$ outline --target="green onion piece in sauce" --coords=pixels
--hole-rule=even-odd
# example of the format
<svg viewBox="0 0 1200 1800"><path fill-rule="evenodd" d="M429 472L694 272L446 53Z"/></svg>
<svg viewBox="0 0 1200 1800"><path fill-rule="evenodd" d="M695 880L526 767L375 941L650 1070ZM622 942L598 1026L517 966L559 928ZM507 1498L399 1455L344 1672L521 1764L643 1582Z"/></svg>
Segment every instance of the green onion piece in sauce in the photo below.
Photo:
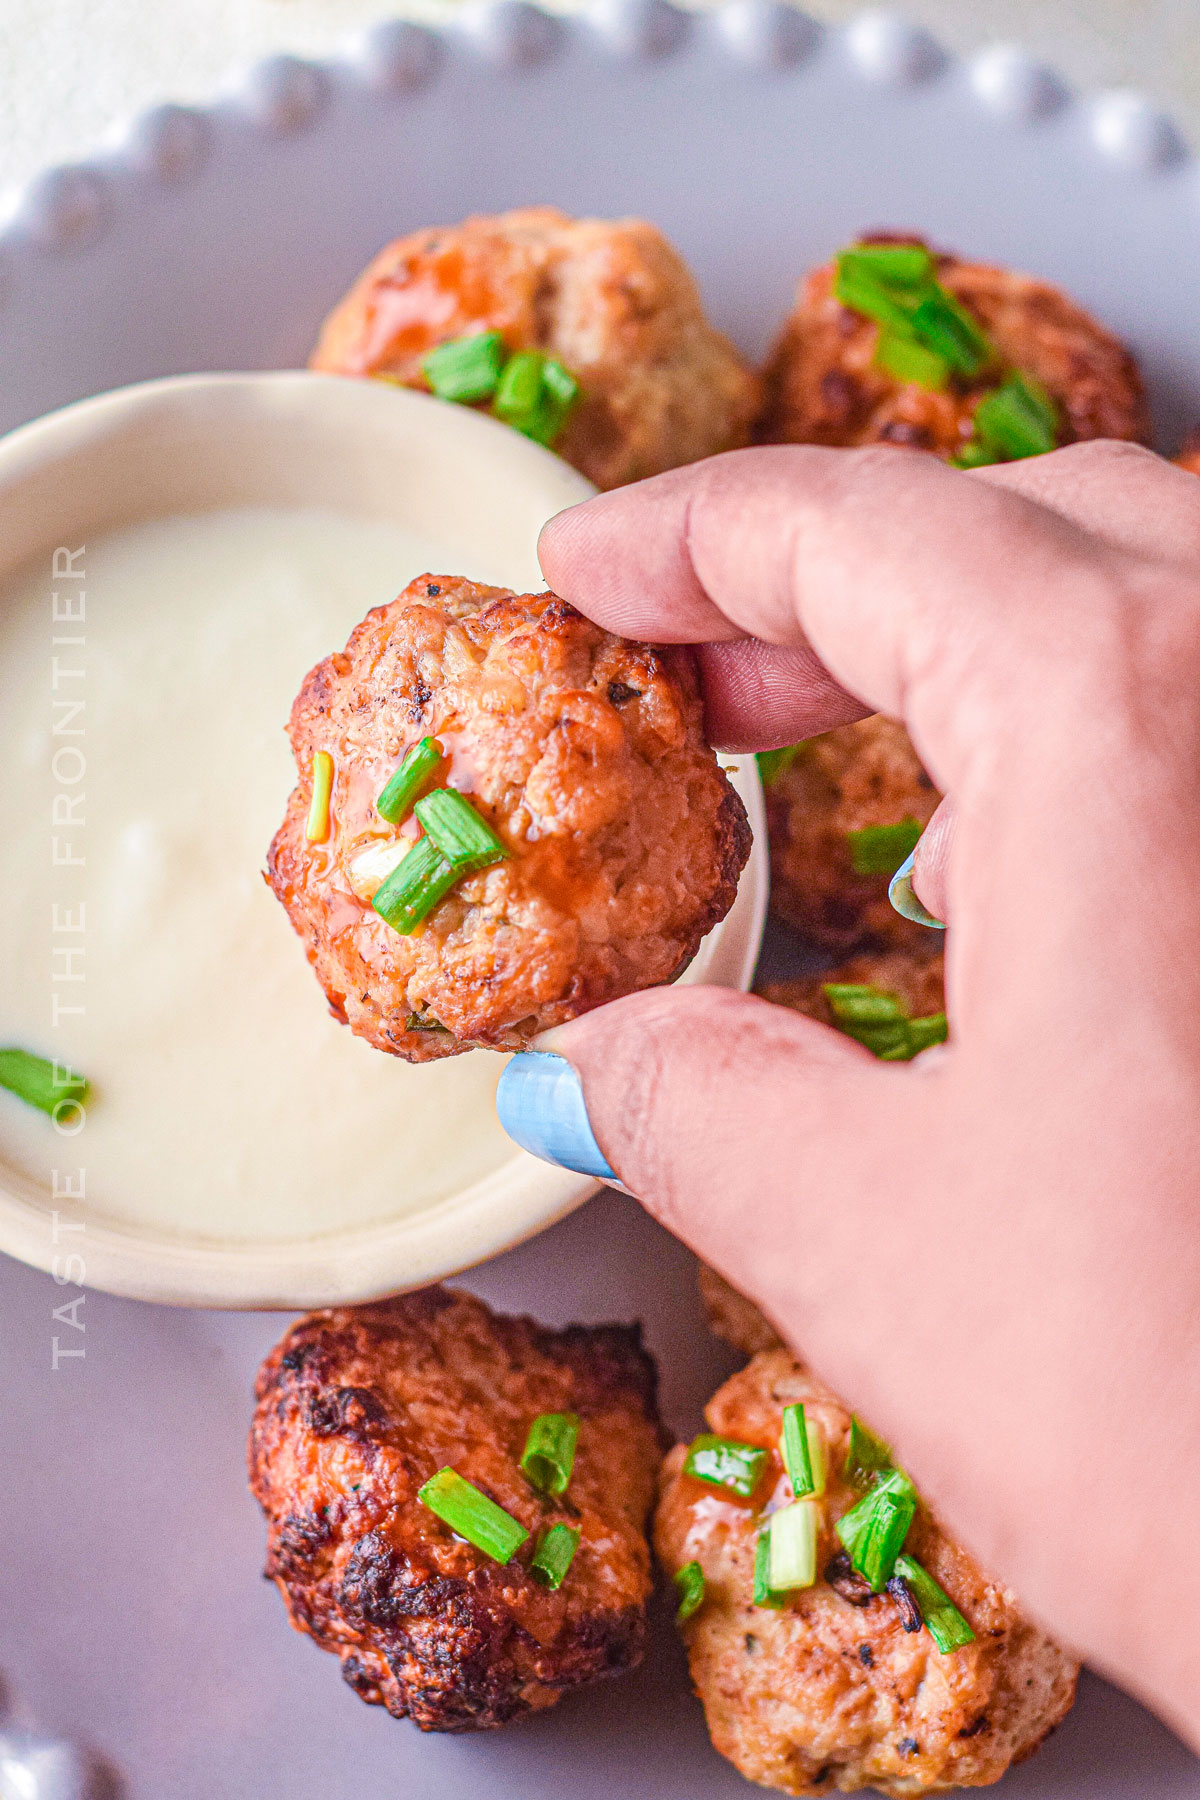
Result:
<svg viewBox="0 0 1200 1800"><path fill-rule="evenodd" d="M559 1523L552 1526L540 1540L529 1566L530 1574L542 1585L554 1592L560 1587L574 1557L580 1540L580 1530Z"/></svg>
<svg viewBox="0 0 1200 1800"><path fill-rule="evenodd" d="M560 433L580 394L579 384L563 363L534 349L516 353L505 366L493 403L495 416L543 445L551 445Z"/></svg>
<svg viewBox="0 0 1200 1800"><path fill-rule="evenodd" d="M896 1557L895 1574L905 1581L939 1650L947 1654L973 1641L976 1635L968 1622L937 1582L916 1559L904 1552Z"/></svg>
<svg viewBox="0 0 1200 1800"><path fill-rule="evenodd" d="M502 841L462 795L451 789L437 789L417 802L414 808L416 818L441 855L452 865L458 876L487 867L507 858L509 853Z"/></svg>
<svg viewBox="0 0 1200 1800"><path fill-rule="evenodd" d="M916 1491L903 1471L892 1469L878 1477L862 1498L837 1523L835 1529L855 1568L876 1592L881 1592L893 1574L896 1558L902 1549L916 1511Z"/></svg>
<svg viewBox="0 0 1200 1800"><path fill-rule="evenodd" d="M760 778L764 788L769 788L775 779L785 771L796 759L803 747L801 743L758 753L756 757Z"/></svg>
<svg viewBox="0 0 1200 1800"><path fill-rule="evenodd" d="M445 860L430 837L426 836L417 841L375 893L371 903L374 910L400 935L411 935L455 884L462 872Z"/></svg>
<svg viewBox="0 0 1200 1800"><path fill-rule="evenodd" d="M753 1495L760 1481L768 1454L766 1450L738 1441L707 1433L696 1436L690 1446L683 1465L683 1473L712 1486L726 1489L748 1499Z"/></svg>
<svg viewBox="0 0 1200 1800"><path fill-rule="evenodd" d="M767 1534L769 1541L767 1586L772 1594L786 1593L812 1586L816 1579L820 1510L812 1499L797 1499L770 1516Z"/></svg>
<svg viewBox="0 0 1200 1800"><path fill-rule="evenodd" d="M929 1047L945 1042L948 1036L948 1026L947 1015L943 1012L907 1020L909 1047L907 1060Z"/></svg>
<svg viewBox="0 0 1200 1800"><path fill-rule="evenodd" d="M780 1443L781 1456L795 1497L800 1498L817 1492L809 1443L809 1437L804 1405L800 1403L786 1405L783 1413Z"/></svg>
<svg viewBox="0 0 1200 1800"><path fill-rule="evenodd" d="M1012 372L1001 385L981 400L974 414L975 435L985 447L1007 460L1019 460L1053 451L1057 443L1058 416L1054 402L1040 383L1028 376Z"/></svg>
<svg viewBox="0 0 1200 1800"><path fill-rule="evenodd" d="M61 1107L83 1108L88 1099L91 1087L85 1078L51 1059L45 1058L17 1047L0 1048L0 1088L4 1088L26 1103L53 1117Z"/></svg>
<svg viewBox="0 0 1200 1800"><path fill-rule="evenodd" d="M973 378L995 358L992 345L970 313L940 284L932 283L913 311L911 322L913 332L921 344L941 357L954 373Z"/></svg>
<svg viewBox="0 0 1200 1800"><path fill-rule="evenodd" d="M676 1623L683 1624L697 1612L705 1597L706 1584L703 1571L698 1561L693 1560L675 1572L673 1579L680 1596L676 1616Z"/></svg>
<svg viewBox="0 0 1200 1800"><path fill-rule="evenodd" d="M530 1535L520 1523L451 1467L443 1468L422 1486L417 1495L418 1500L456 1533L501 1564L507 1564Z"/></svg>
<svg viewBox="0 0 1200 1800"><path fill-rule="evenodd" d="M442 747L436 738L427 735L407 752L377 798L376 809L383 818L394 824L399 824L407 817L415 800L439 766L443 756Z"/></svg>
<svg viewBox="0 0 1200 1800"><path fill-rule="evenodd" d="M461 403L472 403L491 398L496 391L504 364L504 347L501 333L492 331L463 337L440 344L423 359L421 370L433 393L441 399Z"/></svg>
<svg viewBox="0 0 1200 1800"><path fill-rule="evenodd" d="M867 985L828 983L822 988L838 1029L862 1044L881 1060L908 1061L933 1044L945 1041L948 1031L946 1015L942 1012L913 1020L897 996Z"/></svg>
<svg viewBox="0 0 1200 1800"><path fill-rule="evenodd" d="M922 826L914 817L907 816L900 821L889 824L871 825L847 832L846 837L854 872L861 875L876 874L891 876L914 850L922 832Z"/></svg>
<svg viewBox="0 0 1200 1800"><path fill-rule="evenodd" d="M923 284L933 277L934 259L926 246L914 243L859 243L842 252L838 258L839 267L860 276L866 275L895 287L915 287Z"/></svg>
<svg viewBox="0 0 1200 1800"><path fill-rule="evenodd" d="M950 374L950 365L943 356L890 328L882 327L873 358L874 365L898 381L917 384L930 391L941 391L946 387Z"/></svg>
<svg viewBox="0 0 1200 1800"><path fill-rule="evenodd" d="M753 1583L753 1604L757 1607L781 1608L784 1603L783 1597L773 1593L770 1584L770 1520L759 1533L756 1541Z"/></svg>
<svg viewBox="0 0 1200 1800"><path fill-rule="evenodd" d="M579 1417L572 1413L544 1413L535 1418L529 1429L520 1467L532 1485L544 1493L557 1496L565 1492L571 1476L579 1431Z"/></svg>
<svg viewBox="0 0 1200 1800"><path fill-rule="evenodd" d="M867 1429L857 1416L852 1416L847 1454L843 1472L844 1480L863 1489L880 1473L892 1469L890 1447Z"/></svg>
<svg viewBox="0 0 1200 1800"><path fill-rule="evenodd" d="M322 844L328 840L330 833L330 806L333 786L334 770L333 758L327 751L316 751L312 760L312 784L310 806L305 829L306 841Z"/></svg>

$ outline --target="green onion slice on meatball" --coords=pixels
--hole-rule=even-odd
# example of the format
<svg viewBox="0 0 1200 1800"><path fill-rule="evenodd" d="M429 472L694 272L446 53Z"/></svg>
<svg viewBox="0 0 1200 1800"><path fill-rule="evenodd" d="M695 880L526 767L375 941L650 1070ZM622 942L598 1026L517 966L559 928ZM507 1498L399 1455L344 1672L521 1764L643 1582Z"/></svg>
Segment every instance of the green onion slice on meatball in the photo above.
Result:
<svg viewBox="0 0 1200 1800"><path fill-rule="evenodd" d="M902 1548L916 1511L916 1492L909 1478L901 1471L892 1469L878 1478L864 1496L837 1523L835 1529L855 1568L876 1593L882 1591L893 1574L896 1559Z"/></svg>
<svg viewBox="0 0 1200 1800"><path fill-rule="evenodd" d="M891 1452L889 1447L866 1427L856 1415L851 1418L848 1449L843 1475L850 1484L862 1488L867 1487L876 1475L891 1468Z"/></svg>
<svg viewBox="0 0 1200 1800"><path fill-rule="evenodd" d="M442 747L436 738L427 735L408 751L394 773L378 796L376 808L380 815L390 823L399 824L406 818L416 799L440 764L443 756Z"/></svg>
<svg viewBox="0 0 1200 1800"><path fill-rule="evenodd" d="M520 1460L520 1467L532 1485L544 1493L556 1496L565 1492L572 1473L580 1423L578 1416L572 1413L546 1413L538 1416L530 1426L525 1447Z"/></svg>
<svg viewBox="0 0 1200 1800"><path fill-rule="evenodd" d="M867 985L827 983L822 988L838 1029L862 1044L881 1060L909 1061L923 1050L946 1040L948 1033L947 1015L943 1012L914 1019L909 1016L903 1002L895 995Z"/></svg>
<svg viewBox="0 0 1200 1800"><path fill-rule="evenodd" d="M768 1452L761 1448L705 1432L695 1438L689 1448L684 1463L684 1473L709 1485L731 1491L746 1499L752 1497L761 1479Z"/></svg>
<svg viewBox="0 0 1200 1800"><path fill-rule="evenodd" d="M504 363L504 347L502 337L498 330L466 336L443 343L430 352L422 362L421 371L434 394L444 400L460 403L472 403L489 399L495 393Z"/></svg>
<svg viewBox="0 0 1200 1800"><path fill-rule="evenodd" d="M703 1571L698 1561L693 1560L675 1572L673 1579L680 1596L676 1614L676 1622L682 1624L692 1617L703 1603L705 1596L706 1584Z"/></svg>
<svg viewBox="0 0 1200 1800"><path fill-rule="evenodd" d="M559 1523L552 1526L541 1539L530 1563L530 1574L541 1584L553 1592L559 1588L575 1555L581 1535L578 1529Z"/></svg>
<svg viewBox="0 0 1200 1800"><path fill-rule="evenodd" d="M460 1536L501 1564L507 1564L530 1535L518 1521L451 1467L445 1466L423 1485L417 1496L419 1501Z"/></svg>
<svg viewBox="0 0 1200 1800"><path fill-rule="evenodd" d="M916 1559L902 1552L895 1561L895 1576L904 1581L939 1651L948 1653L973 1641L976 1635L968 1622L937 1582Z"/></svg>

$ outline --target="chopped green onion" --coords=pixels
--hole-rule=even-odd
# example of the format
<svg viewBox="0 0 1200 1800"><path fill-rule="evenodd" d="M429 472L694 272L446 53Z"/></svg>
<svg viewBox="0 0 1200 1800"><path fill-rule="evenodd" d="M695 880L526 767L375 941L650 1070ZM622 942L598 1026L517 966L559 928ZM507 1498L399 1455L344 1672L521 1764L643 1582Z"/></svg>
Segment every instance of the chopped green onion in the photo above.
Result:
<svg viewBox="0 0 1200 1800"><path fill-rule="evenodd" d="M23 1101L53 1117L61 1106L67 1104L81 1108L89 1098L90 1086L86 1079L54 1061L16 1047L0 1049L0 1087L11 1092Z"/></svg>
<svg viewBox="0 0 1200 1800"><path fill-rule="evenodd" d="M579 1530L560 1523L552 1526L540 1541L529 1566L531 1575L542 1585L553 1591L559 1588L575 1555L581 1535Z"/></svg>
<svg viewBox="0 0 1200 1800"><path fill-rule="evenodd" d="M898 381L916 384L931 391L941 391L947 386L951 368L944 357L890 328L881 327L873 359L874 365Z"/></svg>
<svg viewBox="0 0 1200 1800"><path fill-rule="evenodd" d="M399 935L410 935L433 910L459 879L462 872L445 860L429 835L417 841L378 889L371 902L373 908Z"/></svg>
<svg viewBox="0 0 1200 1800"><path fill-rule="evenodd" d="M546 1413L538 1416L531 1424L519 1466L533 1486L550 1495L561 1495L566 1489L572 1473L580 1422L574 1413Z"/></svg>
<svg viewBox="0 0 1200 1800"><path fill-rule="evenodd" d="M673 1579L680 1595L676 1616L676 1623L683 1624L697 1612L705 1597L706 1581L700 1564L693 1560L674 1573Z"/></svg>
<svg viewBox="0 0 1200 1800"><path fill-rule="evenodd" d="M853 868L856 875L877 874L891 876L916 847L922 832L922 826L914 817L907 816L897 823L866 826L846 833Z"/></svg>
<svg viewBox="0 0 1200 1800"><path fill-rule="evenodd" d="M969 469L992 465L1001 460L999 453L988 448L977 439L971 439L950 459L953 466L963 469Z"/></svg>
<svg viewBox="0 0 1200 1800"><path fill-rule="evenodd" d="M1039 382L1019 373L1012 373L979 403L974 416L975 434L985 447L1010 461L1051 452L1056 447L1058 419L1055 403Z"/></svg>
<svg viewBox="0 0 1200 1800"><path fill-rule="evenodd" d="M414 801L442 760L443 750L437 739L427 735L408 751L378 797L375 806L380 815L390 823L399 824L407 817Z"/></svg>
<svg viewBox="0 0 1200 1800"><path fill-rule="evenodd" d="M786 1406L783 1413L780 1446L781 1457L791 1485L794 1497L799 1498L817 1492L810 1450L808 1424L803 1404L795 1403Z"/></svg>
<svg viewBox="0 0 1200 1800"><path fill-rule="evenodd" d="M934 282L919 301L911 317L912 331L925 347L937 353L954 372L970 377L979 373L994 357L993 348L973 317L944 287Z"/></svg>
<svg viewBox="0 0 1200 1800"><path fill-rule="evenodd" d="M769 788L775 779L790 767L804 746L797 744L757 753L756 759L763 788Z"/></svg>
<svg viewBox="0 0 1200 1800"><path fill-rule="evenodd" d="M895 1572L906 1583L940 1652L949 1653L973 1641L976 1635L969 1623L931 1575L910 1555L903 1553L896 1557Z"/></svg>
<svg viewBox="0 0 1200 1800"><path fill-rule="evenodd" d="M330 832L330 805L333 785L334 767L332 756L324 751L316 751L312 760L312 786L310 807L305 829L306 841L317 843L327 842Z"/></svg>
<svg viewBox="0 0 1200 1800"><path fill-rule="evenodd" d="M853 260L854 252L843 252L838 261L833 291L841 305L903 335L912 335L913 295L889 286L874 273Z"/></svg>
<svg viewBox="0 0 1200 1800"><path fill-rule="evenodd" d="M896 1558L902 1548L916 1510L916 1491L903 1471L892 1469L878 1477L863 1497L837 1522L836 1530L854 1566L876 1593L881 1591L893 1574Z"/></svg>
<svg viewBox="0 0 1200 1800"><path fill-rule="evenodd" d="M838 260L840 266L857 273L870 275L892 286L919 286L932 276L934 265L932 255L925 246L918 244L880 244L860 243L841 253Z"/></svg>
<svg viewBox="0 0 1200 1800"><path fill-rule="evenodd" d="M856 1416L852 1416L847 1456L843 1471L844 1479L858 1487L867 1487L877 1474L891 1469L891 1452L889 1447L866 1428Z"/></svg>
<svg viewBox="0 0 1200 1800"><path fill-rule="evenodd" d="M812 1586L816 1579L820 1510L812 1499L797 1499L774 1513L770 1518L767 1533L769 1545L767 1586L772 1594L785 1593Z"/></svg>
<svg viewBox="0 0 1200 1800"><path fill-rule="evenodd" d="M504 422L544 445L552 444L562 429L580 393L580 385L560 361L535 350L517 352L505 366L493 403L494 414Z"/></svg>
<svg viewBox="0 0 1200 1800"><path fill-rule="evenodd" d="M908 1061L932 1044L943 1042L949 1034L945 1012L911 1020L898 997L870 986L851 984L826 983L822 989L839 1030L862 1044L881 1060Z"/></svg>
<svg viewBox="0 0 1200 1800"><path fill-rule="evenodd" d="M454 867L457 877L492 865L510 856L505 845L464 797L453 789L438 789L418 801L414 808L416 818L440 853Z"/></svg>
<svg viewBox="0 0 1200 1800"><path fill-rule="evenodd" d="M501 1564L507 1564L518 1549L527 1541L529 1534L519 1522L450 1466L443 1468L420 1488L417 1499L460 1536Z"/></svg>
<svg viewBox="0 0 1200 1800"><path fill-rule="evenodd" d="M766 1450L738 1441L707 1433L698 1436L690 1445L684 1464L684 1473L709 1485L730 1490L745 1498L750 1498L758 1486L768 1454Z"/></svg>
<svg viewBox="0 0 1200 1800"><path fill-rule="evenodd" d="M478 402L491 397L496 391L504 361L504 346L500 332L492 331L463 337L439 345L424 358L420 368L433 393L444 400L462 403Z"/></svg>
<svg viewBox="0 0 1200 1800"><path fill-rule="evenodd" d="M770 1520L759 1533L756 1541L753 1586L753 1604L757 1607L768 1607L778 1609L784 1604L783 1598L772 1593L770 1582Z"/></svg>

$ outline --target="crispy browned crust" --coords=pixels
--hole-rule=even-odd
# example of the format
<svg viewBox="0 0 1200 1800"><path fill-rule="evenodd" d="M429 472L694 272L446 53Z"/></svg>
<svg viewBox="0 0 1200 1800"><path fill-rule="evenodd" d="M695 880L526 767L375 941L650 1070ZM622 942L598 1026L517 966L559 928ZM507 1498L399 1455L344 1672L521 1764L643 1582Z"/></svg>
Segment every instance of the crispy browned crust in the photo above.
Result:
<svg viewBox="0 0 1200 1800"><path fill-rule="evenodd" d="M923 1505L917 1513L907 1545L964 1613L977 1634L975 1642L949 1654L940 1654L926 1630L906 1632L897 1604L887 1595L870 1597L829 1567L841 1547L832 1525L859 1495L841 1479L851 1422L848 1409L785 1348L761 1353L718 1391L706 1410L712 1430L771 1450L771 1468L753 1507L723 1498L682 1474L684 1447L678 1445L665 1462L655 1530L656 1550L669 1572L698 1559L705 1574L706 1594L700 1610L683 1627L691 1671L715 1745L750 1781L801 1796L872 1787L899 1797L988 1784L1028 1756L1068 1712L1074 1696L1078 1666L1022 1614L1013 1593L987 1577L969 1555L948 1537ZM831 1476L818 1554L821 1577L778 1610L753 1605L755 1547L764 1496L783 1501L789 1495L777 1450L784 1406L798 1401L821 1426L829 1447Z"/></svg>
<svg viewBox="0 0 1200 1800"><path fill-rule="evenodd" d="M604 490L747 443L760 399L760 383L731 344L708 323L694 279L680 257L655 228L641 220L575 220L551 207L534 207L411 234L382 250L326 320L311 359L312 368L352 375L383 375L420 390L427 387L419 365L435 345L477 331L500 330L508 350L539 349L559 357L582 385L583 397L554 449Z"/></svg>
<svg viewBox="0 0 1200 1800"><path fill-rule="evenodd" d="M877 715L806 741L795 760L771 780L766 795L771 857L771 911L818 943L842 951L863 943L872 947L919 947L928 941L929 930L900 917L888 903L886 875L860 875L854 871L847 834L867 826L893 824L911 816L924 827L941 798L923 769L902 724Z"/></svg>
<svg viewBox="0 0 1200 1800"><path fill-rule="evenodd" d="M833 264L814 269L799 286L796 303L771 354L765 374L766 401L757 432L761 440L851 446L885 442L925 449L947 458L971 437L974 410L985 388L996 384L995 370L974 385L963 383L939 394L897 380L872 366L878 331L876 324L842 307L833 294ZM1062 443L1103 437L1148 442L1149 418L1141 375L1131 354L1060 289L1028 275L943 254L938 259L938 278L982 324L1006 365L1036 376L1059 404Z"/></svg>
<svg viewBox="0 0 1200 1800"><path fill-rule="evenodd" d="M752 840L744 807L705 741L698 683L690 651L629 642L601 630L552 593L521 596L444 576L424 576L357 626L345 649L310 672L292 709L289 729L299 780L268 856L268 878L301 938L335 1016L377 1048L419 1062L477 1047L519 1050L538 1032L626 993L673 980L732 904ZM375 800L406 751L426 735L436 736L449 757L438 780L466 793L510 849L510 859L460 881L412 936L400 937L354 889L349 871L366 849L394 842L399 832L376 812ZM336 770L330 841L314 845L305 840L313 754L330 751Z"/></svg>
<svg viewBox="0 0 1200 1800"><path fill-rule="evenodd" d="M655 1407L655 1371L634 1326L542 1328L530 1319L498 1317L472 1296L435 1287L390 1302L311 1314L294 1325L266 1360L259 1374L249 1449L250 1483L268 1521L267 1575L279 1588L294 1627L340 1658L344 1678L363 1699L430 1731L484 1730L554 1703L564 1692L634 1666L642 1657L651 1560L645 1533L662 1443ZM415 1498L421 1484L449 1463L535 1534L505 1568L458 1538ZM582 1420L574 1469L565 1502L548 1501L525 1482L518 1465L530 1421L543 1411L575 1411ZM580 1547L560 1589L549 1593L527 1573L537 1533L557 1521L580 1528Z"/></svg>

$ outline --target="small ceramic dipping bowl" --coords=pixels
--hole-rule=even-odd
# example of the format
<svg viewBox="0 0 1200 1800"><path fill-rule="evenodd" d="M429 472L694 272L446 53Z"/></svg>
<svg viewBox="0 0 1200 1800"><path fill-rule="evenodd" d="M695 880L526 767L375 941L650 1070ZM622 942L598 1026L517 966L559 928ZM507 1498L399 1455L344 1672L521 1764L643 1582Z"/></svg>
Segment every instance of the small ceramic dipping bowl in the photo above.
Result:
<svg viewBox="0 0 1200 1800"><path fill-rule="evenodd" d="M542 523L592 490L558 458L486 416L382 384L297 373L179 377L100 396L22 428L0 443L0 682L17 701L0 729L9 782L0 905L12 924L0 946L0 1041L78 1067L94 1087L81 1127L69 1111L60 1122L0 1091L0 1249L68 1280L147 1300L186 1305L301 1308L376 1298L453 1274L527 1238L579 1205L598 1184L531 1159L500 1132L492 1100L503 1058L482 1052L417 1067L378 1054L329 1018L299 942L260 874L295 775L282 727L306 670L340 647L361 615L431 568L528 591L544 587L534 549ZM756 836L734 909L705 942L684 979L749 987L767 899L763 807L753 758L727 758Z"/></svg>

